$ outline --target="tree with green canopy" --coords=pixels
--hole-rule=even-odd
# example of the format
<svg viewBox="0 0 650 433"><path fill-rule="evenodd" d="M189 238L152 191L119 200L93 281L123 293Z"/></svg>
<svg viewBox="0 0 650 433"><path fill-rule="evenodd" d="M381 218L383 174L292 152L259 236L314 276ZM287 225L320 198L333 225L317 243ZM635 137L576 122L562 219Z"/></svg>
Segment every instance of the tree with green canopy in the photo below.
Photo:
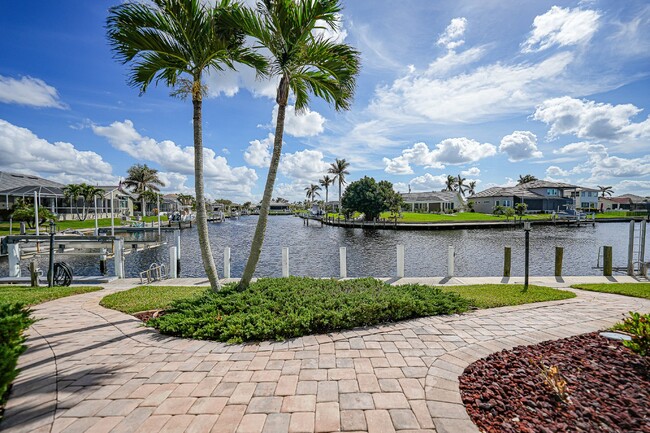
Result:
<svg viewBox="0 0 650 433"><path fill-rule="evenodd" d="M273 190L281 155L286 112L290 94L295 98L294 104L296 113L300 114L308 108L311 94L333 104L336 111L349 109L356 85L356 77L359 71L359 53L347 44L336 41L326 35L325 30L338 30L341 8L338 0L314 0L306 1L284 0L258 0L256 10L244 7L239 8L232 15L234 23L255 40L256 47L268 55L270 76L280 77L276 95L277 113L273 150L261 204L259 216L249 255L239 286L240 290L246 289L253 277L262 249Z"/></svg>

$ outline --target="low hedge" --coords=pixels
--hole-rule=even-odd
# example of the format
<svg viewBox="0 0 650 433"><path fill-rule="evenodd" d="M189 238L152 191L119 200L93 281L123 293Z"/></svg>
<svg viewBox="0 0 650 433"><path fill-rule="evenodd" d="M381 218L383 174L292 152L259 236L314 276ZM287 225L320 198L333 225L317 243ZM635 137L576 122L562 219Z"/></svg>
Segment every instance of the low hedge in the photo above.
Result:
<svg viewBox="0 0 650 433"><path fill-rule="evenodd" d="M24 332L33 322L30 316L30 311L20 303L8 302L0 302L0 407L5 403L10 385L17 375L16 365L19 357L26 349Z"/></svg>
<svg viewBox="0 0 650 433"><path fill-rule="evenodd" d="M226 286L222 291L215 293L209 290L195 298L175 301L165 315L147 322L162 333L189 338L237 343L272 339L279 340L317 333L322 333L426 316L457 313L468 310L469 302L457 294L443 291L437 288L416 284L395 286L370 278L341 281L298 277L260 279L244 291L237 291L234 284Z"/></svg>

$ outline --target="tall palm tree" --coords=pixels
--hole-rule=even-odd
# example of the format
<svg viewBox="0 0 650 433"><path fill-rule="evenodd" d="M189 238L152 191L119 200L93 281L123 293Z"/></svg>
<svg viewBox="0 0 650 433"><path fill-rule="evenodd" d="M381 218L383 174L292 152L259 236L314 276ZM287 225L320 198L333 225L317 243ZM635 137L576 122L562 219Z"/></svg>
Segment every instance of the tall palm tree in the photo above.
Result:
<svg viewBox="0 0 650 433"><path fill-rule="evenodd" d="M601 195L602 199L606 197L606 195L610 196L614 193L613 188L612 186L596 186L599 188Z"/></svg>
<svg viewBox="0 0 650 433"><path fill-rule="evenodd" d="M78 201L82 193L82 189L80 184L69 184L62 189L64 196L68 201L72 208L73 202L74 204L75 212L79 220L81 220L81 216L80 216L78 208Z"/></svg>
<svg viewBox="0 0 650 433"><path fill-rule="evenodd" d="M467 188L467 192L470 197L476 193L476 181L470 181Z"/></svg>
<svg viewBox="0 0 650 433"><path fill-rule="evenodd" d="M159 186L164 186L165 184L158 178L158 170L148 167L147 165L135 164L127 170L127 176L122 184L127 188L131 188L134 193L138 194L138 197L141 202L142 217L146 216L147 191L155 192L159 192Z"/></svg>
<svg viewBox="0 0 650 433"><path fill-rule="evenodd" d="M305 187L304 189L306 193L306 197L310 202L310 204L312 204L316 197L320 197L319 191L321 190L320 186L311 183L309 187Z"/></svg>
<svg viewBox="0 0 650 433"><path fill-rule="evenodd" d="M269 54L270 74L280 78L276 96L278 108L273 150L260 210L260 214L251 247L250 254L239 285L241 291L249 286L258 262L263 244L269 209L281 154L286 110L291 92L295 100L295 110L299 113L307 110L311 94L333 104L336 111L349 109L356 84L356 76L359 70L359 53L348 45L328 39L319 30L325 28L336 29L341 9L338 0L314 0L306 1L284 0L262 0L257 3L257 11L242 6L232 16L235 23L257 42L257 47Z"/></svg>
<svg viewBox="0 0 650 433"><path fill-rule="evenodd" d="M334 174L333 181L338 181L339 189L339 210L341 207L342 185L346 184L345 176L349 174L347 170L351 164L344 159L339 159L337 158L334 163L330 163L330 168L328 169L328 173Z"/></svg>
<svg viewBox="0 0 650 433"><path fill-rule="evenodd" d="M519 175L519 179L518 183L519 185L530 182L539 180L538 179L538 178L533 175L529 174L525 174L527 175Z"/></svg>
<svg viewBox="0 0 650 433"><path fill-rule="evenodd" d="M83 220L87 219L89 212L92 203L94 203L96 198L101 198L105 195L105 190L93 185L82 183L80 186L80 194L83 199Z"/></svg>
<svg viewBox="0 0 650 433"><path fill-rule="evenodd" d="M323 187L325 188L326 195L325 200L326 205L329 200L328 197L328 192L329 186L333 184L334 181L335 180L328 175L325 175L324 177L319 180L319 184Z"/></svg>
<svg viewBox="0 0 650 433"><path fill-rule="evenodd" d="M456 179L455 184L455 189L464 197L468 187L464 182L466 181L466 178L464 178L459 174Z"/></svg>
<svg viewBox="0 0 650 433"><path fill-rule="evenodd" d="M447 175L447 179L445 183L445 191L449 191L451 192L455 191L456 181L456 177L455 177L452 175Z"/></svg>
<svg viewBox="0 0 650 433"><path fill-rule="evenodd" d="M204 268L213 290L220 290L220 285L209 242L204 190L202 124L202 101L206 90L203 81L203 74L208 71L218 71L234 68L235 61L255 67L258 72L265 69L266 63L263 58L243 47L244 34L231 24L230 14L239 7L228 0L219 0L213 8L209 8L200 0L155 0L146 3L136 0L131 0L111 8L107 22L109 42L118 60L125 64L130 63L130 84L144 93L151 82L162 82L173 89L172 95L184 98L191 96L193 108L193 124L195 191L197 203L197 230Z"/></svg>

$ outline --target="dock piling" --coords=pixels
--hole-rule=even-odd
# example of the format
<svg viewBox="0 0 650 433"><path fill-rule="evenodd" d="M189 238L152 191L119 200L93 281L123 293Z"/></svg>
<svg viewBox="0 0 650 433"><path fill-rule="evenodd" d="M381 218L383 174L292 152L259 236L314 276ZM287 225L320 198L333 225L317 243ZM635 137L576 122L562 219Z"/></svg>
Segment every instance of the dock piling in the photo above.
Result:
<svg viewBox="0 0 650 433"><path fill-rule="evenodd" d="M511 275L511 264L512 250L510 246L505 246L504 249L504 263L503 276L506 277L510 277Z"/></svg>
<svg viewBox="0 0 650 433"><path fill-rule="evenodd" d="M230 278L231 272L231 254L230 247L225 247L224 252L224 278Z"/></svg>
<svg viewBox="0 0 650 433"><path fill-rule="evenodd" d="M612 260L613 262L612 246L604 246L603 249L603 275L606 276L612 276Z"/></svg>
<svg viewBox="0 0 650 433"><path fill-rule="evenodd" d="M177 254L176 259L177 257L176 266L176 273L179 277L180 276L181 270L181 244L180 233L180 229L175 231L175 241L177 252Z"/></svg>
<svg viewBox="0 0 650 433"><path fill-rule="evenodd" d="M174 279L178 277L176 265L177 261L177 247L173 246L169 248L169 278L170 278Z"/></svg>
<svg viewBox="0 0 650 433"><path fill-rule="evenodd" d="M118 279L122 279L125 278L124 269L124 239L116 239L114 242L114 260L115 274Z"/></svg>
<svg viewBox="0 0 650 433"><path fill-rule="evenodd" d="M347 278L347 262L346 251L346 247L341 247L339 248L340 256L340 278Z"/></svg>
<svg viewBox="0 0 650 433"><path fill-rule="evenodd" d="M635 220L631 220L629 226L629 230L628 251L627 274L629 276L634 276L634 247L635 225Z"/></svg>
<svg viewBox="0 0 650 433"><path fill-rule="evenodd" d="M282 250L282 277L289 277L290 273L289 268L289 248L287 247L283 247Z"/></svg>
<svg viewBox="0 0 650 433"><path fill-rule="evenodd" d="M560 277L562 276L563 254L563 247L560 247L556 246L555 249L555 275L556 277Z"/></svg>
<svg viewBox="0 0 650 433"><path fill-rule="evenodd" d="M403 278L405 274L404 269L405 269L404 264L404 256L405 258L404 249L404 245L397 245L397 277L399 278Z"/></svg>
<svg viewBox="0 0 650 433"><path fill-rule="evenodd" d="M452 278L454 275L454 268L455 252L454 248L451 244L448 248L448 262L447 260L448 266L447 265L448 270L447 275L448 278Z"/></svg>
<svg viewBox="0 0 650 433"><path fill-rule="evenodd" d="M37 267L36 261L32 261L29 263L30 279L31 287L39 287L39 271Z"/></svg>

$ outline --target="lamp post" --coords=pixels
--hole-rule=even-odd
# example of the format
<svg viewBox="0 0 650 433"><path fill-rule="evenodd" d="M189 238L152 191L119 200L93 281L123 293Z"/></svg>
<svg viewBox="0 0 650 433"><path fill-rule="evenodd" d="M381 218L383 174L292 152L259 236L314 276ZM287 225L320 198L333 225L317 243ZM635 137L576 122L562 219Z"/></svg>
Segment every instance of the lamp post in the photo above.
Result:
<svg viewBox="0 0 650 433"><path fill-rule="evenodd" d="M528 290L529 282L529 239L531 227L530 221L524 221L525 241L525 270L524 287L523 291L525 292Z"/></svg>

